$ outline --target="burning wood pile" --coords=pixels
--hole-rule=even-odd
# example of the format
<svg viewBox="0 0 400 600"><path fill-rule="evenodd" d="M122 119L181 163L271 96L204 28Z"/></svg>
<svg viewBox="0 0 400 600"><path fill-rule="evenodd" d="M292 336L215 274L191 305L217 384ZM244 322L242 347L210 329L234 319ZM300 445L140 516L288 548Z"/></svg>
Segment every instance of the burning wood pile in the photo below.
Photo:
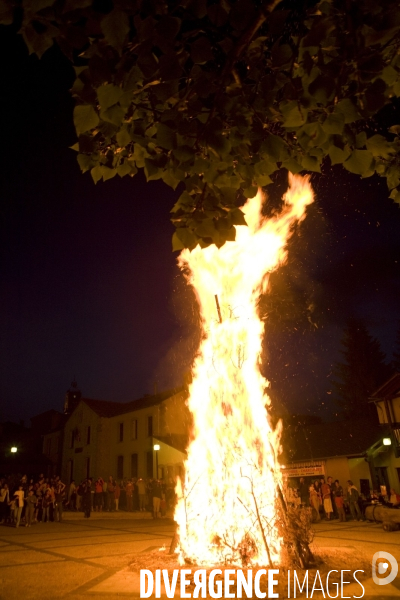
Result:
<svg viewBox="0 0 400 600"><path fill-rule="evenodd" d="M193 381L190 387L189 407L194 417L193 437L189 446L184 481L179 493L175 516L179 529L178 547L181 564L212 565L228 564L243 567L262 565L270 568L280 563L283 541L287 541L302 568L309 559L307 540L293 534L292 517L287 510L282 491L281 473L278 461L280 442L280 424L274 431L268 417L269 398L267 394L268 382L261 376L259 365L264 327L257 310L259 295L267 291L269 274L285 261L287 254L286 245L296 223L304 219L306 207L313 202L313 194L308 177L290 175L283 211L269 219L263 218L261 211L264 198L261 192L247 202L244 208L247 226L236 226L236 239L218 249L215 245L182 252L179 258L179 265L196 294L201 311L203 338L193 366Z"/></svg>

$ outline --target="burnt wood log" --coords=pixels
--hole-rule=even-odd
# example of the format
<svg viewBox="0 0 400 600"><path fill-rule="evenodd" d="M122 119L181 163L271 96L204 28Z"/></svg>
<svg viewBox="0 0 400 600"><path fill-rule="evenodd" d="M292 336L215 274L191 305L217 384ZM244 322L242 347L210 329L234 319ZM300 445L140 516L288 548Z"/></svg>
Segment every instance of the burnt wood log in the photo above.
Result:
<svg viewBox="0 0 400 600"><path fill-rule="evenodd" d="M372 506L368 506L365 511L365 515L366 519L371 521L400 523L400 509L390 508L386 506L380 505L374 505Z"/></svg>
<svg viewBox="0 0 400 600"><path fill-rule="evenodd" d="M382 522L382 527L384 530L385 531L391 532L392 531L398 531L400 528L400 524L392 521Z"/></svg>
<svg viewBox="0 0 400 600"><path fill-rule="evenodd" d="M169 550L169 554L174 554L177 547L179 543L179 537L178 533L175 533L172 539Z"/></svg>

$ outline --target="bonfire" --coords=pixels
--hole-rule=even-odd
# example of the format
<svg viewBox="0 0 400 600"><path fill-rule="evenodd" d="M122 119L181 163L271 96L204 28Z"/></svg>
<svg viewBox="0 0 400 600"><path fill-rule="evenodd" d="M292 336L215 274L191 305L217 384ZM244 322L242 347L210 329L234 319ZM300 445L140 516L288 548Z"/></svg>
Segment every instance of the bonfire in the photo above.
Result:
<svg viewBox="0 0 400 600"><path fill-rule="evenodd" d="M287 243L295 224L304 218L307 205L313 202L313 194L308 176L289 175L289 186L284 198L284 206L279 214L267 219L262 216L262 208L265 198L261 190L242 207L248 226L236 226L236 239L218 249L215 245L182 251L178 262L189 284L193 287L200 307L203 336L193 367L188 402L194 424L186 462L184 479L178 491L178 501L175 512L179 540L178 549L181 562L199 565L274 566L280 563L283 535L280 523L289 523L282 491L281 471L278 460L281 426L272 427L268 412L270 405L267 382L260 372L260 360L264 326L257 309L260 294L268 291L269 275L283 263L287 256Z"/></svg>

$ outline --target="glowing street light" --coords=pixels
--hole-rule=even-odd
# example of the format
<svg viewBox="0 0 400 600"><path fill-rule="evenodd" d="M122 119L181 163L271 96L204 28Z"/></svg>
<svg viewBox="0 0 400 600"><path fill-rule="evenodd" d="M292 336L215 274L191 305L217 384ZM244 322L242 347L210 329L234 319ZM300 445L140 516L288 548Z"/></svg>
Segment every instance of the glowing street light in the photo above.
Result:
<svg viewBox="0 0 400 600"><path fill-rule="evenodd" d="M154 443L153 448L156 454L156 479L158 479L158 451L160 450L160 446L159 444L155 444Z"/></svg>
<svg viewBox="0 0 400 600"><path fill-rule="evenodd" d="M386 446L390 446L391 444L391 439L386 437L387 438L383 438L383 445Z"/></svg>
<svg viewBox="0 0 400 600"><path fill-rule="evenodd" d="M17 447L11 447L11 453L17 453Z"/></svg>

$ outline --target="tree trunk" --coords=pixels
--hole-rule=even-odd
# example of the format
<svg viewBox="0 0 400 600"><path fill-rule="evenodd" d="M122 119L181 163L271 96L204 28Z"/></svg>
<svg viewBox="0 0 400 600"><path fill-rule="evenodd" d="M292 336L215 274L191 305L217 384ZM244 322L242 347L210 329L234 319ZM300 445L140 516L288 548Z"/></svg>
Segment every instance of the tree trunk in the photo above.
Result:
<svg viewBox="0 0 400 600"><path fill-rule="evenodd" d="M365 515L366 519L373 521L386 522L393 521L391 522L400 523L400 509L390 508L385 506L379 505L372 506L368 506L365 511Z"/></svg>

